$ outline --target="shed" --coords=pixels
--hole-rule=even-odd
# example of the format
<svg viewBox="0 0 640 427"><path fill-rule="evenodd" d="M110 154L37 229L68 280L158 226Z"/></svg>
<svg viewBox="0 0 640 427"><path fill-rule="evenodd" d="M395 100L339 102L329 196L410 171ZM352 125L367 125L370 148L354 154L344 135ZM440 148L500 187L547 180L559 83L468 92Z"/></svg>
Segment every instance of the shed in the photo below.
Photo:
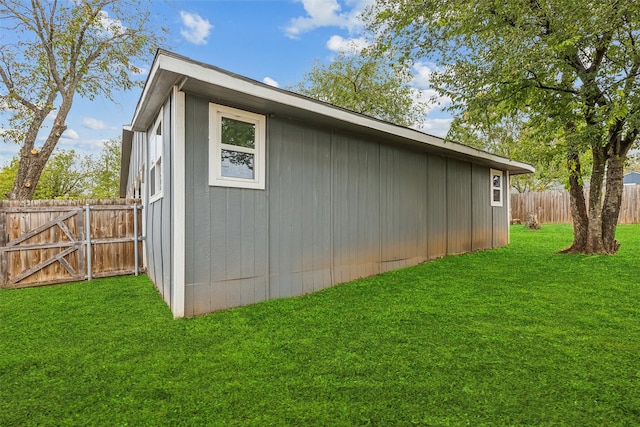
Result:
<svg viewBox="0 0 640 427"><path fill-rule="evenodd" d="M623 184L626 185L640 185L640 174L639 172L631 171L633 172L629 172L623 176Z"/></svg>
<svg viewBox="0 0 640 427"><path fill-rule="evenodd" d="M123 129L121 197L142 197L145 260L149 275L176 317L191 316L270 299L305 294L351 280L421 263L443 256L504 246L509 242L509 176L533 172L533 167L357 113L264 84L160 49L156 55L131 123Z"/></svg>

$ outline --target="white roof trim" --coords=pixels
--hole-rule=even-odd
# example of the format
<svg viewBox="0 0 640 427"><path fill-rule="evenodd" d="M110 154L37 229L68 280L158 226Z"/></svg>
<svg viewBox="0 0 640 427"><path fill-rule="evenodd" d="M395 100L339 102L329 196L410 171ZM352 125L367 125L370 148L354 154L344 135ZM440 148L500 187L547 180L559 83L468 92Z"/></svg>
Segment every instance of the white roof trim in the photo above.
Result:
<svg viewBox="0 0 640 427"><path fill-rule="evenodd" d="M253 97L267 100L348 123L424 144L450 153L477 158L497 164L502 165L507 169L515 169L523 171L533 172L534 168L527 164L515 161L454 142L446 142L441 138L430 135L417 130L396 125L369 117L322 102L251 80L165 51L158 51L133 118L132 127L136 127L137 122L145 108L151 103L152 98L160 96L164 99L168 94L153 93L157 75L162 70L232 90Z"/></svg>

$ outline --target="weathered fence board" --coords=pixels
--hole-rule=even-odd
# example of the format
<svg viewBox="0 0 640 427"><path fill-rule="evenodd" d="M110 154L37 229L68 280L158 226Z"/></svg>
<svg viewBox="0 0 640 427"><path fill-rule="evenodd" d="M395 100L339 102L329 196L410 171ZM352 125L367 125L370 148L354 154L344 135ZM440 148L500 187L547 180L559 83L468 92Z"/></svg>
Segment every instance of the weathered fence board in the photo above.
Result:
<svg viewBox="0 0 640 427"><path fill-rule="evenodd" d="M549 192L529 193L515 193L511 194L511 216L512 220L518 219L524 221L528 213L532 212L537 214L539 220L543 223L572 223L572 219L570 211L570 197L568 191L547 191ZM619 218L619 224L636 224L640 223L640 185L628 185L624 187L623 198ZM588 202L588 194L586 189L585 194Z"/></svg>
<svg viewBox="0 0 640 427"><path fill-rule="evenodd" d="M134 230L140 230L141 210L137 200L39 201L0 201L0 287L15 288L43 285L101 277L136 273L142 264L141 237L138 232L134 235Z"/></svg>

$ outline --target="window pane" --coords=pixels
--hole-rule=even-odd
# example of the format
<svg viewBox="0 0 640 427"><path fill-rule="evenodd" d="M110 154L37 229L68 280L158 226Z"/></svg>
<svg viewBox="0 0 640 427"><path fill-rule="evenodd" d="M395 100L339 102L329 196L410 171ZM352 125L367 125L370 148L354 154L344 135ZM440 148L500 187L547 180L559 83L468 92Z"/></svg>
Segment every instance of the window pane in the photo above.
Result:
<svg viewBox="0 0 640 427"><path fill-rule="evenodd" d="M155 167L156 183L156 192L153 194L161 192L162 190L162 176L161 161L161 157L156 163Z"/></svg>
<svg viewBox="0 0 640 427"><path fill-rule="evenodd" d="M501 176L496 174L492 176L493 187L496 188L501 188Z"/></svg>
<svg viewBox="0 0 640 427"><path fill-rule="evenodd" d="M152 196L156 194L156 177L155 166L152 166L151 170L150 171L150 195Z"/></svg>
<svg viewBox="0 0 640 427"><path fill-rule="evenodd" d="M493 192L493 201L496 202L500 202L501 200L501 190L494 189Z"/></svg>
<svg viewBox="0 0 640 427"><path fill-rule="evenodd" d="M221 170L221 176L228 177L250 179L254 179L254 154L245 153L227 150L222 149Z"/></svg>
<svg viewBox="0 0 640 427"><path fill-rule="evenodd" d="M235 120L226 117L222 117L222 143L225 144L239 146L249 148L255 148L255 125L251 123Z"/></svg>

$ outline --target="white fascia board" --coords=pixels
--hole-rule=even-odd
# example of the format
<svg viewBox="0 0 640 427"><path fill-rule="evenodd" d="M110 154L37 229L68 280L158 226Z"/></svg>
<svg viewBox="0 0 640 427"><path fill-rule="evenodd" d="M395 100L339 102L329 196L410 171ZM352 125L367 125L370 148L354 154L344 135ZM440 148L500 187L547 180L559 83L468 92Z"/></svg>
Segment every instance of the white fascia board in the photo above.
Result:
<svg viewBox="0 0 640 427"><path fill-rule="evenodd" d="M146 103L142 101L152 95L149 88L154 86L155 76L160 69L201 81L213 85L222 87L257 98L266 100L324 116L340 121L424 144L446 152L477 158L500 165L505 169L514 168L534 173L534 168L527 164L514 161L454 142L447 142L443 139L409 128L399 126L362 115L280 89L276 88L214 68L182 58L159 52L153 65L151 72L134 117L135 122L141 108Z"/></svg>
<svg viewBox="0 0 640 427"><path fill-rule="evenodd" d="M155 78L158 72L160 65L159 56L156 56L153 63L146 82L141 95L137 104L131 124L128 126L130 130L134 130L137 126L139 119L141 113L148 103L149 98L150 94L154 87Z"/></svg>

